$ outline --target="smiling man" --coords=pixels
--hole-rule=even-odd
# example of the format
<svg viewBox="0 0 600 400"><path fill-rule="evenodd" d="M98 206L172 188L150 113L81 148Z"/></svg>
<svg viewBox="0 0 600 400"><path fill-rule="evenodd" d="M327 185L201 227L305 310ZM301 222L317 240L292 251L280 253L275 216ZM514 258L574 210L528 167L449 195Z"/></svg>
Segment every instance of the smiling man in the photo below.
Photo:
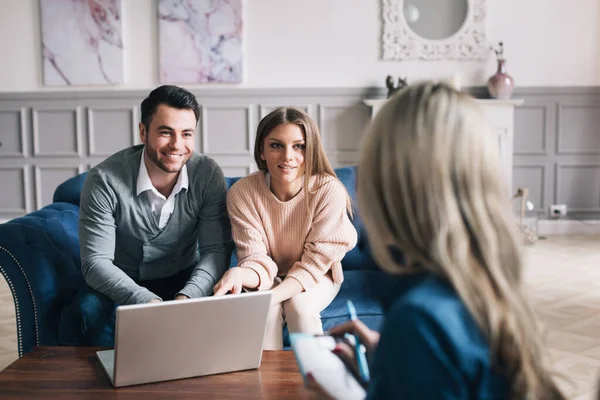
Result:
<svg viewBox="0 0 600 400"><path fill-rule="evenodd" d="M134 304L185 299L211 295L213 287L228 267L231 253L231 229L226 207L227 186L222 171L214 160L194 152L195 132L200 110L199 105L194 95L186 90L175 86L161 86L151 92L141 105L140 139L143 144L124 149L111 156L90 170L81 194L79 229L82 269L86 285L76 296L72 304L64 312L60 339L65 344L107 346L114 346L114 312L117 305ZM75 332L69 332L67 327L76 328Z"/></svg>

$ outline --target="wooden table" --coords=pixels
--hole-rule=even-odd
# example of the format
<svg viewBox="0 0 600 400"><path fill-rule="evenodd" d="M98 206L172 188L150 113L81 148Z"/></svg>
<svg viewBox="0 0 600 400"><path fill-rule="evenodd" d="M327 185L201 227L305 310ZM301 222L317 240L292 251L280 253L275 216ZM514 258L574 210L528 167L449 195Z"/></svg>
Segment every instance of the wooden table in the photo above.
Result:
<svg viewBox="0 0 600 400"><path fill-rule="evenodd" d="M126 387L115 389L110 383L94 353L103 348L83 347L36 347L0 373L0 399L108 399L167 399L171 400L186 399L301 399L315 398L303 386L302 380L292 351L264 351L260 369Z"/></svg>

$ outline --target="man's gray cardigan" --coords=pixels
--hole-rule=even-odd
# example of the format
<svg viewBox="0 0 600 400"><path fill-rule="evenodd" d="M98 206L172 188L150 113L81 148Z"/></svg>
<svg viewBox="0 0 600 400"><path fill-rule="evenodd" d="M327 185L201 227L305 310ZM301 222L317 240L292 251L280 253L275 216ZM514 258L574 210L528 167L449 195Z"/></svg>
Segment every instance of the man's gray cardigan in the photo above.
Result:
<svg viewBox="0 0 600 400"><path fill-rule="evenodd" d="M82 188L80 204L79 233L83 276L90 287L104 294L118 304L129 304L144 303L158 296L135 282L169 277L184 269L195 266L188 282L179 292L192 298L211 295L213 287L229 266L232 245L231 228L226 206L227 186L221 169L215 161L205 156L194 153L187 163L189 188L176 194L174 211L165 227L161 231L145 194L136 195L137 178L144 145L138 145L118 152L91 169Z"/></svg>

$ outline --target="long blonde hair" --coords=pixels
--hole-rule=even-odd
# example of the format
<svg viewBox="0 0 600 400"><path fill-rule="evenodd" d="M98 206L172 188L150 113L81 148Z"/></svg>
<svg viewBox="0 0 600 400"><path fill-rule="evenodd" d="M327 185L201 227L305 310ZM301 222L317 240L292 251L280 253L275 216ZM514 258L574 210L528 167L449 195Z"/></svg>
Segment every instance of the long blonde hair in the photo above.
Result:
<svg viewBox="0 0 600 400"><path fill-rule="evenodd" d="M511 384L511 398L548 399L564 399L547 368L539 327L521 288L523 261L510 207L510 194L501 170L497 143L478 106L468 94L458 92L446 84L424 82L412 85L398 93L383 106L369 128L363 145L358 172L358 202L376 262L387 272L394 274L426 271L449 281L476 321L489 342L492 362L497 371L506 376ZM407 259L406 265L399 265L390 249L398 249Z"/></svg>
<svg viewBox="0 0 600 400"><path fill-rule="evenodd" d="M259 170L267 172L268 170L266 161L261 158L265 139L271 131L281 124L293 124L298 126L301 130L305 139L304 174L308 178L316 175L317 181L313 187L313 191L325 182L324 177L331 176L338 179L336 174L328 159L321 141L319 129L317 125L311 117L301 110L291 107L280 107L275 109L267 115L261 120L257 129L254 150L254 158ZM310 179L304 179L303 188L306 194L307 207L309 207L310 198L309 183ZM350 196L347 194L346 206L348 214L352 217L352 206Z"/></svg>

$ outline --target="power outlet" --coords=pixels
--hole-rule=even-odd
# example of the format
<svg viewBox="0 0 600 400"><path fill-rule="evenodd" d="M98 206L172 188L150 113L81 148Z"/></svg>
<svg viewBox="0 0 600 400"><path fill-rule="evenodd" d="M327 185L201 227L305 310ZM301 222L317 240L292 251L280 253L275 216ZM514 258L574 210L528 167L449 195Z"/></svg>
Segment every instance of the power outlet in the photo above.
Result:
<svg viewBox="0 0 600 400"><path fill-rule="evenodd" d="M555 204L550 206L550 217L553 218L558 218L565 217L567 214L567 205L565 204Z"/></svg>

